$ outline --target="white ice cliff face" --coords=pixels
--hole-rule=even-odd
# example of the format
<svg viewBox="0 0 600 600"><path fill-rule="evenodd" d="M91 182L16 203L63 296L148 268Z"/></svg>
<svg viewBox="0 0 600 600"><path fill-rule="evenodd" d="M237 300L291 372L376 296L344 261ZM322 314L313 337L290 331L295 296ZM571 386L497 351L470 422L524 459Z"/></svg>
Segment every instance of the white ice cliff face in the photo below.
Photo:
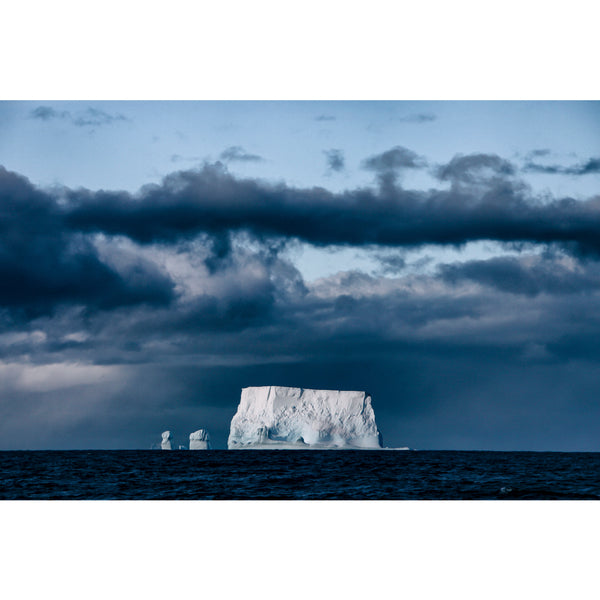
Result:
<svg viewBox="0 0 600 600"><path fill-rule="evenodd" d="M204 429L200 429L190 434L189 439L189 450L206 450L211 449L210 442L210 437L207 430Z"/></svg>
<svg viewBox="0 0 600 600"><path fill-rule="evenodd" d="M164 450L172 450L172 443L173 439L170 431L166 431L162 433L161 449Z"/></svg>
<svg viewBox="0 0 600 600"><path fill-rule="evenodd" d="M228 442L228 449L253 448L288 448L292 449L313 448L381 448L381 437L376 424L370 396L366 392L356 391L319 390L273 386L243 388L238 409L232 420Z"/></svg>

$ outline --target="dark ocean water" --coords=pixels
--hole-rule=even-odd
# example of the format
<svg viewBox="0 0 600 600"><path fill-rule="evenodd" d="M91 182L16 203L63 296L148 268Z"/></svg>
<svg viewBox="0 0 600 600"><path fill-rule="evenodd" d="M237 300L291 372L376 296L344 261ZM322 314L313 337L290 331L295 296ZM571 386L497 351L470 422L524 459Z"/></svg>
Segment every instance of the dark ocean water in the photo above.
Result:
<svg viewBox="0 0 600 600"><path fill-rule="evenodd" d="M94 451L0 451L0 499L163 499L167 500L226 499L364 499L412 500L465 499L600 499L600 453L425 451L225 451Z"/></svg>

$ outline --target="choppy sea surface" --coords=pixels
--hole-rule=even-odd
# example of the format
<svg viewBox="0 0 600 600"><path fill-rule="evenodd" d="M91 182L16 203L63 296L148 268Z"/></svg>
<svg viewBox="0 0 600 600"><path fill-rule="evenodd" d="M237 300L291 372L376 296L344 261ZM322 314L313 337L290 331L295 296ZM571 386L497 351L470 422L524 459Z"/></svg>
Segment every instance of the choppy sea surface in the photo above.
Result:
<svg viewBox="0 0 600 600"><path fill-rule="evenodd" d="M236 499L384 500L498 499L505 500L576 499L600 499L600 453L445 451L304 451L268 450L154 451L150 450L126 451L0 451L0 499L60 499L171 500Z"/></svg>

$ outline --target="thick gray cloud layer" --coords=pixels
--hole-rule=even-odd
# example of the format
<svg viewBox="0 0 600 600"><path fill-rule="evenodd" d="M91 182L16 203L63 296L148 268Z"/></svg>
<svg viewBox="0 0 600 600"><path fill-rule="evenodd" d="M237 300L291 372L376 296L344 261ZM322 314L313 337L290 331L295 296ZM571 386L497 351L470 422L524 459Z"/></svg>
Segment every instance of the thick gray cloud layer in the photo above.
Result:
<svg viewBox="0 0 600 600"><path fill-rule="evenodd" d="M504 292L534 296L544 293L553 294L578 294L584 292L594 292L600 289L600 268L596 263L588 264L584 268L578 265L560 263L556 258L531 259L526 262L514 257L500 257L487 260L475 260L457 264L442 265L440 274L444 280L451 283L463 282L469 280Z"/></svg>
<svg viewBox="0 0 600 600"><path fill-rule="evenodd" d="M80 304L89 309L106 308L142 303L163 304L170 302L173 296L173 283L152 263L138 259L118 270L103 262L88 237L65 228L64 217L57 199L35 188L25 179L0 167L0 281L0 306L29 314L46 313L59 304Z"/></svg>
<svg viewBox="0 0 600 600"><path fill-rule="evenodd" d="M199 170L177 172L166 177L161 184L146 186L136 195L119 192L72 190L66 192L68 204L60 210L65 226L74 231L124 235L141 243L170 242L204 233L221 236L230 231L246 231L260 239L271 237L292 238L318 245L366 245L415 246L422 244L464 244L471 241L492 240L503 242L560 243L579 253L597 253L600 249L600 201L598 197L583 201L565 198L544 202L532 197L522 183L506 176L513 172L510 164L496 157L476 155L470 157L458 157L438 170L440 178L452 180L451 190L430 190L426 192L402 189L387 178L382 179L380 190L365 188L335 194L321 188L302 189L234 177L219 165L206 165ZM366 165L387 174L401 168L412 168L419 164L417 157L396 148L389 152L367 159ZM485 178L481 170L491 170L491 177Z"/></svg>
<svg viewBox="0 0 600 600"><path fill-rule="evenodd" d="M235 177L219 164L173 173L157 185L146 186L137 193L39 188L20 175L0 169L0 437L7 447L148 447L165 427L183 432L207 425L221 447L242 386L272 384L368 390L373 395L379 423L388 445L447 448L523 448L598 449L600 408L597 402L600 323L597 308L600 297L600 199L536 199L508 161L493 155L458 156L433 170L441 180L440 189L420 191L402 189L393 178L379 178L379 186L335 193L319 188L304 189ZM298 242L323 246L362 247L382 264L377 274L350 269L312 282L305 281L290 257ZM457 245L480 240L495 240L521 250L515 255L440 265L428 275L411 272L401 250L426 244ZM378 175L427 166L425 160L398 146L364 161Z"/></svg>

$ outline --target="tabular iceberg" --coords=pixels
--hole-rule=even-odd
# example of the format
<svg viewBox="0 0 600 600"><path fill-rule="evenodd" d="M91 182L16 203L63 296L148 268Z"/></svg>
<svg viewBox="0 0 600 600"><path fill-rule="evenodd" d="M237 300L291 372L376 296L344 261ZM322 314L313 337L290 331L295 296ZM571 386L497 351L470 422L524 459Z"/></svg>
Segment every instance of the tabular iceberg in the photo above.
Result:
<svg viewBox="0 0 600 600"><path fill-rule="evenodd" d="M382 440L376 424L370 394L360 391L319 390L274 386L243 388L237 411L232 420L228 442L228 449L255 448L287 448L291 449L314 448L355 448L374 449L381 448Z"/></svg>
<svg viewBox="0 0 600 600"><path fill-rule="evenodd" d="M172 450L172 443L173 439L170 431L166 431L162 433L161 449L164 450Z"/></svg>
<svg viewBox="0 0 600 600"><path fill-rule="evenodd" d="M210 437L207 430L204 429L200 429L190 434L189 439L189 450L206 450L211 449L210 442Z"/></svg>

